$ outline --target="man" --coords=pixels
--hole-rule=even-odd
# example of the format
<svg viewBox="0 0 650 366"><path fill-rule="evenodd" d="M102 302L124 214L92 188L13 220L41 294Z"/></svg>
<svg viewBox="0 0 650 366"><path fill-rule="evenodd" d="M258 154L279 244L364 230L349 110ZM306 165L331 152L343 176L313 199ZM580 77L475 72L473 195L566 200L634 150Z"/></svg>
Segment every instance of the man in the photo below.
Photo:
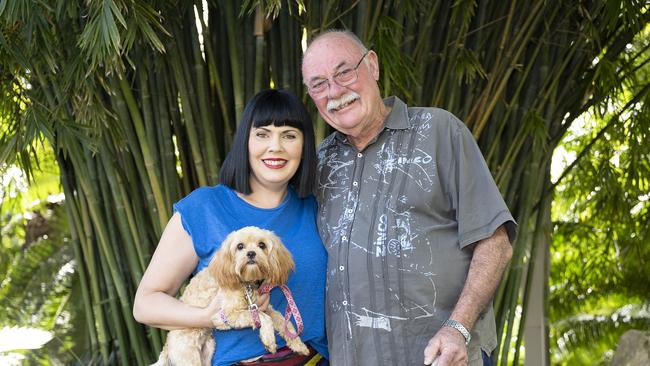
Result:
<svg viewBox="0 0 650 366"><path fill-rule="evenodd" d="M417 365L430 364L435 360L437 365L482 365L497 345L491 298L512 253L510 242L515 236L515 224L497 188L471 133L460 120L442 109L408 107L395 96L382 100L378 86L379 64L377 53L368 50L353 33L342 31L329 31L316 37L305 52L302 67L303 80L323 119L338 131L325 139L319 149L319 229L329 255L326 319L332 365Z"/></svg>

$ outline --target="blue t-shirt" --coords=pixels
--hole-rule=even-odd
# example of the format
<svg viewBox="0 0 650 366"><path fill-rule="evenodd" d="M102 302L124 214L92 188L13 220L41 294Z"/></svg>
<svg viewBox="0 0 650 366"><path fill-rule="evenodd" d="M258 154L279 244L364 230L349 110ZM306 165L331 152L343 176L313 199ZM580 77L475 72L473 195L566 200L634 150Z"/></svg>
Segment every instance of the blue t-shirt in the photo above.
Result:
<svg viewBox="0 0 650 366"><path fill-rule="evenodd" d="M295 272L290 275L287 284L291 291L303 319L304 328L300 338L324 356L328 357L325 331L324 310L327 255L317 231L316 222L317 203L313 196L302 199L290 188L288 193L280 205L270 209L258 208L241 199L233 189L223 185L210 187L200 187L174 205L174 210L180 213L183 227L192 238L194 248L199 260L196 272L206 267L215 252L229 233L246 226L255 226L272 231L278 235L292 255L296 266ZM216 342L216 350L212 360L212 366L228 365L266 353L265 349L259 338L259 330L246 328L223 331L213 330ZM284 314L287 302L280 289L276 288L271 291L270 302L275 309ZM278 349L287 343L276 334Z"/></svg>

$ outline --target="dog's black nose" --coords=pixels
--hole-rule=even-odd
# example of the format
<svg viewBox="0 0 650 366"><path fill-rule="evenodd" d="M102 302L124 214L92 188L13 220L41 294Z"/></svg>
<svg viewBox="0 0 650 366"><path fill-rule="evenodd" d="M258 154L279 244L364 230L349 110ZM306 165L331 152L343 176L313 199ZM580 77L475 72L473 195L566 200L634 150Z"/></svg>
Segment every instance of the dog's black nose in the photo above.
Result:
<svg viewBox="0 0 650 366"><path fill-rule="evenodd" d="M256 252L254 251L248 251L247 253L247 257L251 259L255 257L256 256Z"/></svg>

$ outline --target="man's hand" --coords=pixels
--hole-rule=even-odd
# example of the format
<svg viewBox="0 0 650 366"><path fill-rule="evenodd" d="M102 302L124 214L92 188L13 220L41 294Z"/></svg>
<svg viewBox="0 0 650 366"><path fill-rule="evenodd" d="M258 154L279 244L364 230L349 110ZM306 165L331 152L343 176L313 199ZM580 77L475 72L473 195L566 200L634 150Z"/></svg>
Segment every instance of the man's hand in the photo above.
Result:
<svg viewBox="0 0 650 366"><path fill-rule="evenodd" d="M424 365L430 365L435 361L435 366L447 366L468 365L468 360L467 349L465 343L465 339L461 333L454 329L446 326L443 326L428 343L424 351Z"/></svg>
<svg viewBox="0 0 650 366"><path fill-rule="evenodd" d="M481 240L475 246L466 281L458 301L450 317L464 325L466 329L471 329L479 315L490 301L512 254L512 250L506 230L503 225L495 231L491 237ZM424 353L424 364L431 364L436 358L436 366L461 365L467 365L468 361L467 349L463 335L455 329L443 326L429 342Z"/></svg>

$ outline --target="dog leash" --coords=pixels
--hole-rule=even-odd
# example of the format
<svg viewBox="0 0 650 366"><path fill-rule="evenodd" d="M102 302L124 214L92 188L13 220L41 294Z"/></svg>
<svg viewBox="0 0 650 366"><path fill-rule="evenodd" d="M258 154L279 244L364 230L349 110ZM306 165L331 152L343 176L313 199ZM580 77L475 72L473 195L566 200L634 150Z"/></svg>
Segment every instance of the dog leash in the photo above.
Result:
<svg viewBox="0 0 650 366"><path fill-rule="evenodd" d="M250 312L254 322L253 329L259 328L261 327L261 323L258 310L258 306L252 301L252 288L250 284L244 285L244 292L246 299L248 303L248 308ZM219 320L225 324L230 325L223 309L221 307L217 313Z"/></svg>
<svg viewBox="0 0 650 366"><path fill-rule="evenodd" d="M289 338L294 339L300 334L302 333L304 326L300 313L294 300L291 293L290 289L285 285L274 286L267 284L262 284L259 289L260 294L268 293L275 287L279 287L285 296L287 300L287 306L285 310L285 333ZM290 321L291 316L293 316L296 323L297 329L296 334L289 330L288 325ZM259 320L259 314L258 317Z"/></svg>
<svg viewBox="0 0 650 366"><path fill-rule="evenodd" d="M252 317L254 324L254 329L261 327L261 323L258 310L258 306L253 301L253 289L251 284L247 283L244 288L244 292L248 303L248 307Z"/></svg>

